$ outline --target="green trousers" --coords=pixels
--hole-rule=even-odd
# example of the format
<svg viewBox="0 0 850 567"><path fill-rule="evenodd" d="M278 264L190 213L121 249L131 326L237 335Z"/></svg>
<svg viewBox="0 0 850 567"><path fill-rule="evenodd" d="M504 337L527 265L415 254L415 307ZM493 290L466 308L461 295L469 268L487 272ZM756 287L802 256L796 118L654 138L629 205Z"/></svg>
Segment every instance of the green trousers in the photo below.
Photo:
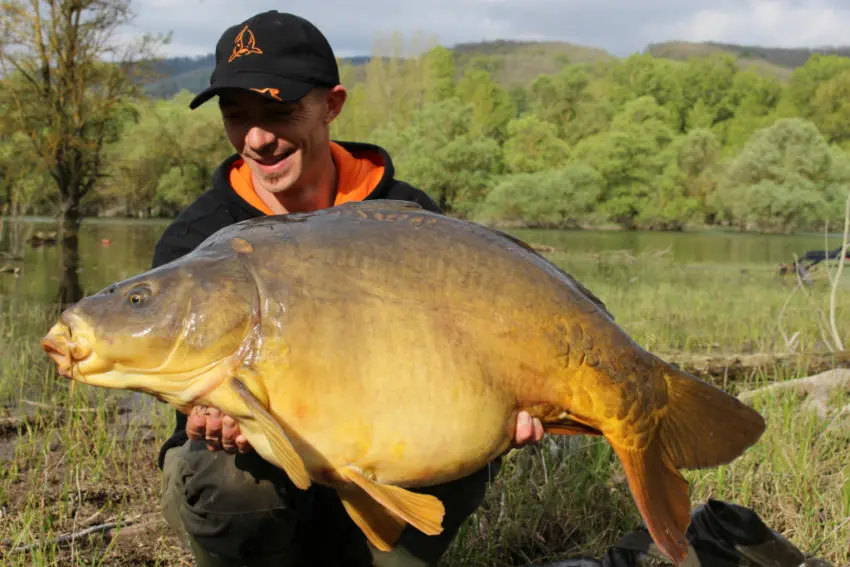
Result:
<svg viewBox="0 0 850 567"><path fill-rule="evenodd" d="M392 552L380 552L374 548L348 516L334 490L317 484L304 491L295 487L283 471L269 464L254 453L239 455L207 450L204 441L190 441L166 452L163 469L162 513L167 522L178 534L182 542L191 549L198 567L247 567L321 565L329 567L342 566L412 567L437 565L463 522L483 501L488 484L498 474L499 460L468 476L450 483L419 490L439 497L445 505L444 530L439 536L428 536L411 527L407 527Z"/></svg>

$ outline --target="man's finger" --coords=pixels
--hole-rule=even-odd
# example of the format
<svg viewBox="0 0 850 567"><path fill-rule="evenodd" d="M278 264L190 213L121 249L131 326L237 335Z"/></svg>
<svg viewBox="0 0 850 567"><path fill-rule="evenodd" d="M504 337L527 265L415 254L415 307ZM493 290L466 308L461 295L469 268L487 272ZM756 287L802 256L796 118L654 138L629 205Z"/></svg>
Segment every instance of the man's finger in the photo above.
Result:
<svg viewBox="0 0 850 567"><path fill-rule="evenodd" d="M528 442L534 433L532 421L530 415L525 411L521 411L518 416L517 421L515 434L513 442L514 446L521 446Z"/></svg>
<svg viewBox="0 0 850 567"><path fill-rule="evenodd" d="M240 434L238 424L232 417L224 415L221 420L222 427L221 444L224 451L233 452L237 451L236 438Z"/></svg>
<svg viewBox="0 0 850 567"><path fill-rule="evenodd" d="M186 431L189 438L195 440L201 440L205 438L206 428L206 417L204 413L205 408L201 406L195 406L187 418Z"/></svg>
<svg viewBox="0 0 850 567"><path fill-rule="evenodd" d="M247 439L244 435L241 434L236 437L235 442L239 453L248 453L253 449Z"/></svg>
<svg viewBox="0 0 850 567"><path fill-rule="evenodd" d="M542 423L539 418L534 418L533 422L534 438L535 442L539 443L542 439L544 434L544 429Z"/></svg>
<svg viewBox="0 0 850 567"><path fill-rule="evenodd" d="M221 449L221 438L222 434L221 411L215 408L207 408L206 413L205 439L207 442L207 448L212 451L215 451Z"/></svg>
<svg viewBox="0 0 850 567"><path fill-rule="evenodd" d="M207 438L214 438L220 440L222 433L222 421L220 412L216 410L211 410L207 413L206 422L206 434Z"/></svg>

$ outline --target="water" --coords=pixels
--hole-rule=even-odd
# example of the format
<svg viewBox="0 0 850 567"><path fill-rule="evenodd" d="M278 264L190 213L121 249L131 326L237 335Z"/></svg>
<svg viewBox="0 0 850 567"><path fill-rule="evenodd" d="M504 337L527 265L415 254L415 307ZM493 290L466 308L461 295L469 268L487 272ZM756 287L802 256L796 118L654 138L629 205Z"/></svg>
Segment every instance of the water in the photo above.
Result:
<svg viewBox="0 0 850 567"><path fill-rule="evenodd" d="M779 235L764 235L714 231L685 233L623 232L615 231L576 231L519 229L509 231L528 241L552 246L567 252L598 252L623 250L633 255L648 251L667 249L675 261L682 264L699 263L771 264L775 266L807 251L825 247L823 234ZM169 220L116 220L92 219L83 221L80 234L80 263L78 273L84 293L93 293L116 281L132 276L149 268L156 242L168 224ZM50 219L38 218L11 219L3 217L0 221L0 252L22 257L22 261L0 257L0 266L20 266L20 274L0 273L0 294L45 302L54 300L59 284L59 248L55 246L32 247L27 240L37 231L54 231L54 224ZM840 245L840 235L830 235L828 244L831 249Z"/></svg>
<svg viewBox="0 0 850 567"><path fill-rule="evenodd" d="M132 276L149 268L152 261L154 246L170 221L164 220L146 221L97 219L83 221L79 235L79 257L78 275L85 294L93 293L116 281ZM27 241L36 231L55 232L55 223L50 219L31 218L21 219L0 218L0 252L23 258L17 260L6 257L0 258L0 266L20 266L20 273L16 276L10 273L0 273L0 293L29 300L51 301L55 299L60 280L59 261L61 250L59 246L33 246Z"/></svg>
<svg viewBox="0 0 850 567"><path fill-rule="evenodd" d="M813 233L793 235L743 234L738 232L708 231L679 233L673 232L580 231L536 230L523 229L510 231L516 235L530 241L553 246L567 252L597 252L623 250L635 256L642 252L667 249L677 263L702 263L763 264L775 265L792 261L796 253L799 257L807 250L824 250L824 235ZM827 241L831 250L841 245L841 234L830 234Z"/></svg>

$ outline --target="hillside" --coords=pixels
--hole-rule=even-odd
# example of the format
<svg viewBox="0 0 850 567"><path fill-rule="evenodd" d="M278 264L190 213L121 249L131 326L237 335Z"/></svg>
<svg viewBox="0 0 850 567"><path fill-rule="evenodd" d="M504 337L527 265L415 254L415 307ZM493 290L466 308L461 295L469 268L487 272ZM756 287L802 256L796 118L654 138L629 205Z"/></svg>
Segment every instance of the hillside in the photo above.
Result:
<svg viewBox="0 0 850 567"><path fill-rule="evenodd" d="M452 49L457 67L461 69L472 62L490 69L501 84L508 86L527 84L540 74L556 72L568 63L591 62L614 59L613 55L600 49L563 42L524 42L504 40L500 41L457 44ZM195 92L207 86L213 67L215 57L211 54L202 57L165 59L160 66L160 72L164 77L149 86L148 91L152 96L168 98L183 89ZM339 59L343 62L359 67L371 59L366 56ZM361 73L355 73L355 80L363 79Z"/></svg>
<svg viewBox="0 0 850 567"><path fill-rule="evenodd" d="M461 43L452 48L458 69L462 69L471 63L491 70L499 83L507 87L527 84L540 74L556 72L566 64L614 60L615 56L602 49L564 42L500 41ZM800 48L779 48L706 42L668 41L648 45L645 51L656 57L677 60L719 52L734 53L742 67L753 68L766 75L785 80L814 53L833 54L850 57L850 47ZM164 78L150 85L147 92L156 97L169 97L184 89L195 92L206 86L213 66L213 54L201 57L164 59L160 68ZM340 60L358 67L370 60L366 55Z"/></svg>
<svg viewBox="0 0 850 567"><path fill-rule="evenodd" d="M767 75L774 76L782 80L787 80L794 69L803 65L814 54L837 55L850 58L850 47L796 48L781 48L708 42L666 41L668 42L651 43L645 51L656 57L678 60L685 60L690 57L709 55L713 53L722 52L730 53L737 56L740 66L752 68Z"/></svg>
<svg viewBox="0 0 850 567"><path fill-rule="evenodd" d="M193 58L185 57L170 58L164 59L159 63L157 71L162 78L150 84L147 88L147 92L152 96L162 98L169 98L184 89L194 93L208 86L210 77L214 67L214 54L207 55ZM369 61L370 57L358 56L350 58L344 58L340 60L355 65L360 65Z"/></svg>
<svg viewBox="0 0 850 567"><path fill-rule="evenodd" d="M650 44L647 50L655 56L682 59L691 55L707 54L712 52L721 51L732 53L743 59L752 60L761 60L776 66L793 69L801 66L814 54L837 55L850 58L850 47L792 48L779 48L711 42L696 43L681 41L670 41Z"/></svg>
<svg viewBox="0 0 850 567"><path fill-rule="evenodd" d="M526 85L539 75L557 72L567 64L613 60L615 56L601 49L564 42L526 42L502 40L489 42L465 43L455 45L452 49L457 67L461 69L473 61L484 63L493 71L498 82L505 86Z"/></svg>

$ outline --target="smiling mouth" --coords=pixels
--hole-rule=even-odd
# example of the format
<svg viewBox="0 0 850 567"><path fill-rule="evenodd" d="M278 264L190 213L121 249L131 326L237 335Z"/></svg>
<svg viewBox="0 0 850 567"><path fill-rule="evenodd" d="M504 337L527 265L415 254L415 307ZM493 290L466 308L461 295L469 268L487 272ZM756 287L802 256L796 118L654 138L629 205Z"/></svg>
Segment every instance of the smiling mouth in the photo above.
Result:
<svg viewBox="0 0 850 567"><path fill-rule="evenodd" d="M296 149L292 148L282 154L278 156L274 157L270 159L261 159L255 160L261 165L267 167L271 167L280 163L288 158L295 153Z"/></svg>

